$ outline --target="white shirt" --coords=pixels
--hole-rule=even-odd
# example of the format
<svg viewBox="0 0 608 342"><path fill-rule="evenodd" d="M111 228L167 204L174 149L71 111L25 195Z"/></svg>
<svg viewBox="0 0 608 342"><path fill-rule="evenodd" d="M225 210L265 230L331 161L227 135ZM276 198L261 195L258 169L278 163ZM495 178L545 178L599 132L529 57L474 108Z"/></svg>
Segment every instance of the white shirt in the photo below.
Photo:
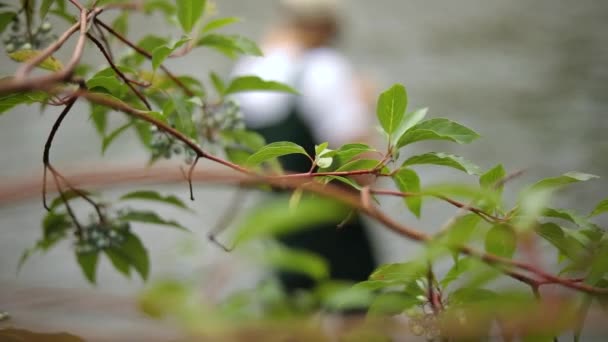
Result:
<svg viewBox="0 0 608 342"><path fill-rule="evenodd" d="M356 81L352 67L344 57L331 48L322 48L311 51L300 57L295 57L285 49L276 48L266 51L264 57L248 57L240 61L234 69L235 76L254 75L269 80L285 83L297 89L301 95L297 96L283 93L269 92L248 92L235 94L234 98L240 103L247 123L251 128L258 128L278 122L288 116L293 104L297 105L303 120L307 123L318 142L328 141L332 147L337 147L345 143L352 142L366 135L370 124L365 105L358 96Z"/></svg>

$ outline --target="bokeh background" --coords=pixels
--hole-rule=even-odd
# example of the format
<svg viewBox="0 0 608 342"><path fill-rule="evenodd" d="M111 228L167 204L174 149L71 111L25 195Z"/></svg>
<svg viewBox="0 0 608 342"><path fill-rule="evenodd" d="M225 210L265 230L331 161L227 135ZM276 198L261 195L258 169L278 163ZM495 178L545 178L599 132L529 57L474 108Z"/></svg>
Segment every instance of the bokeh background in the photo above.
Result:
<svg viewBox="0 0 608 342"><path fill-rule="evenodd" d="M525 168L525 174L511 183L507 193L512 200L518 188L537 179L575 170L596 174L604 178L565 190L555 202L556 207L571 207L586 212L608 193L608 136L608 3L604 0L561 1L557 0L462 1L416 0L348 0L344 14L345 31L340 47L358 69L376 85L378 92L396 82L404 83L408 90L411 107L430 107L429 117L446 117L463 123L479 132L484 138L469 146L451 146L446 143L417 144L405 154L434 150L460 154L487 168L501 161L510 172ZM168 275L189 276L196 272L226 292L235 287L252 285L260 276L260 271L245 264L238 253L228 255L206 241L205 236L235 190L202 187L197 189L196 216L175 211L164 211L193 230L190 234L149 226L136 228L149 248L152 263L152 279ZM77 267L69 244L63 244L43 256L34 256L17 276L16 269L21 252L39 237L43 209L38 197L28 201L1 205L0 210L0 287L13 290L36 287L72 289L90 289ZM42 145L59 110L51 107L41 115L36 106L18 108L0 117L0 180L4 182L41 173ZM88 119L88 105L79 102L61 129L52 153L55 165L64 170L74 165L145 162L145 156L134 135L125 135L101 156L100 141ZM244 21L225 31L259 39L276 18L276 0L223 0L217 2L221 15L242 17ZM185 58L167 63L176 73L205 79L211 69L227 76L234 62L212 51L200 49ZM423 211L423 219L418 221L406 212L398 200L386 199L381 203L392 215L424 230L433 231L455 213L454 209L439 203L428 202ZM372 224L378 254L383 262L399 260L416 252L418 247ZM105 259L98 272L97 293L131 296L144 286L139 279L128 280L117 275ZM178 31L166 31L162 17L135 16L129 27L135 40L147 33L180 35ZM421 168L423 184L469 179L453 171ZM160 191L177 192L186 199L186 184L156 187ZM10 74L16 64L0 56L0 74ZM102 64L98 56L87 54L85 58L93 64ZM105 193L109 199L120 192L110 191ZM255 202L255 195L248 198L247 205Z"/></svg>

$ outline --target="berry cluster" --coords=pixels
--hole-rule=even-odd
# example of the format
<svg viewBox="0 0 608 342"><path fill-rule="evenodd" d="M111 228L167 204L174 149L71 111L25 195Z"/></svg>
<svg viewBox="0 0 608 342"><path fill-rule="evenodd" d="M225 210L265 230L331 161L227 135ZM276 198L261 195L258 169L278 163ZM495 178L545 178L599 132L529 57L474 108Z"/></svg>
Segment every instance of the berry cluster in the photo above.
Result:
<svg viewBox="0 0 608 342"><path fill-rule="evenodd" d="M229 99L224 102L209 113L203 118L202 127L208 129L215 131L220 131L241 130L245 128L243 117L240 107L236 101Z"/></svg>
<svg viewBox="0 0 608 342"><path fill-rule="evenodd" d="M151 129L153 134L153 138L150 146L152 150L152 159L155 160L161 158L169 159L173 157L173 155L180 155L183 153L185 156L185 164L192 164L195 156L196 156L196 152L189 148L185 147L183 143L165 133L160 131L154 126Z"/></svg>
<svg viewBox="0 0 608 342"><path fill-rule="evenodd" d="M41 49L47 46L57 39L57 36L51 32L52 26L50 22L45 21L38 26L40 27L33 29L29 34L25 29L25 25L22 24L18 16L15 16L10 31L3 40L4 46L7 53L10 53L19 50L27 50L32 49L36 50Z"/></svg>
<svg viewBox="0 0 608 342"><path fill-rule="evenodd" d="M95 222L84 227L78 236L75 245L75 249L78 254L84 253L97 252L112 247L120 246L125 240L125 236L130 232L130 224L126 222L101 223Z"/></svg>

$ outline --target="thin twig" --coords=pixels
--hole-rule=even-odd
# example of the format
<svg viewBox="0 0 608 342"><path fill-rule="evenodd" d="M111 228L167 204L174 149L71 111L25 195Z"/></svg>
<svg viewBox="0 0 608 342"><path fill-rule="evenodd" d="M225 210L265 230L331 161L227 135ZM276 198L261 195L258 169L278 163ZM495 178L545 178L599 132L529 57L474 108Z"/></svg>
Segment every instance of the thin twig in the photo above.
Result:
<svg viewBox="0 0 608 342"><path fill-rule="evenodd" d="M193 192L192 178L192 174L200 158L198 155L197 155L191 166L190 166L187 178L189 186L190 198L193 202L195 200Z"/></svg>
<svg viewBox="0 0 608 342"><path fill-rule="evenodd" d="M242 188L238 188L234 193L228 205L214 226L207 235L208 239L212 242L221 247L224 251L228 252L232 251L234 247L230 248L225 245L217 240L218 235L229 227L230 224L234 221L237 216L236 213L240 212L241 209L245 201L244 196L245 198L246 192Z"/></svg>

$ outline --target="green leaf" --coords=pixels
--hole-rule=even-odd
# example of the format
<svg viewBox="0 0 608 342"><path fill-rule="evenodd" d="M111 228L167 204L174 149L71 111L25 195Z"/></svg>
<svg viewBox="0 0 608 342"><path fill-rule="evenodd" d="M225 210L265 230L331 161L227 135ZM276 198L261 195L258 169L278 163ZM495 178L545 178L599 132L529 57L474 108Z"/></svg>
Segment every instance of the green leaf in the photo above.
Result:
<svg viewBox="0 0 608 342"><path fill-rule="evenodd" d="M49 207L50 211L52 211L60 206L64 205L64 200L69 201L73 199L82 198L81 194L84 194L86 196L91 196L92 194L86 190L78 189L78 192L72 190L68 190L63 192L63 198L62 196L58 196L50 203Z"/></svg>
<svg viewBox="0 0 608 342"><path fill-rule="evenodd" d="M3 12L1 13L0 14L0 34L3 33L6 28L11 22L15 16L17 14L14 12Z"/></svg>
<svg viewBox="0 0 608 342"><path fill-rule="evenodd" d="M392 134L402 122L408 102L407 94L404 86L400 84L395 84L379 96L377 104L377 116L380 123L385 132L389 134Z"/></svg>
<svg viewBox="0 0 608 342"><path fill-rule="evenodd" d="M422 262L414 262L396 263L386 264L379 267L370 275L369 280L395 281L398 281L402 283L409 283L424 276L426 271L427 266Z"/></svg>
<svg viewBox="0 0 608 342"><path fill-rule="evenodd" d="M368 313L372 315L396 315L401 313L408 309L420 304L420 302L417 298L401 292L390 292L386 293L383 293L379 295L373 300L369 309Z"/></svg>
<svg viewBox="0 0 608 342"><path fill-rule="evenodd" d="M320 256L309 251L299 250L283 247L277 244L271 248L266 248L260 258L260 261L273 269L284 271L293 272L306 275L317 280L327 279L329 275L329 267L326 261Z"/></svg>
<svg viewBox="0 0 608 342"><path fill-rule="evenodd" d="M130 276L130 260L125 257L116 247L112 247L108 249L105 249L104 252L116 270L128 277Z"/></svg>
<svg viewBox="0 0 608 342"><path fill-rule="evenodd" d="M206 4L206 0L176 0L177 10L177 16L180 23L185 33L190 33L196 23L200 18L203 14L205 9Z"/></svg>
<svg viewBox="0 0 608 342"><path fill-rule="evenodd" d="M547 178L539 181L529 188L534 191L541 190L547 190L551 191L556 190L564 186L569 184L578 182L591 180L599 177L595 175L577 172L569 172L557 177Z"/></svg>
<svg viewBox="0 0 608 342"><path fill-rule="evenodd" d="M516 250L517 244L517 236L514 230L507 225L501 224L495 225L487 232L485 240L485 248L487 252L506 258L511 258Z"/></svg>
<svg viewBox="0 0 608 342"><path fill-rule="evenodd" d="M56 0L43 0L39 10L39 17L41 20L45 18L50 8L55 1ZM0 31L1 33L1 29Z"/></svg>
<svg viewBox="0 0 608 342"><path fill-rule="evenodd" d="M102 139L105 135L106 130L107 126L107 116L110 110L106 107L92 103L90 103L91 109L91 113L90 117L94 125L97 132Z"/></svg>
<svg viewBox="0 0 608 342"><path fill-rule="evenodd" d="M255 42L239 35L230 35L208 34L200 39L197 43L197 46L208 46L217 50L230 58L233 58L240 54L256 56L263 56L262 52Z"/></svg>
<svg viewBox="0 0 608 342"><path fill-rule="evenodd" d="M96 272L98 261L99 252L95 251L95 252L80 253L76 253L76 257L79 265L86 278L90 283L95 284L96 280Z"/></svg>
<svg viewBox="0 0 608 342"><path fill-rule="evenodd" d="M336 222L336 226L348 213L348 209L338 202L322 198L308 197L303 197L296 208L290 209L287 198L280 198L270 201L264 203L250 212L239 226L234 240L236 244L243 243L254 239L270 237L303 230L315 227L320 224Z"/></svg>
<svg viewBox="0 0 608 342"><path fill-rule="evenodd" d="M35 92L30 92L16 93L8 94L0 96L0 114L4 113L18 105L25 104L30 104L38 102L43 102L47 99L47 95L42 92L37 91Z"/></svg>
<svg viewBox="0 0 608 342"><path fill-rule="evenodd" d="M226 95L240 92L257 91L262 91L285 92L295 94L297 94L297 91L289 86L288 85L273 81L266 81L256 76L244 76L233 79L227 87L223 94Z"/></svg>
<svg viewBox="0 0 608 342"><path fill-rule="evenodd" d="M401 192L405 192L420 193L420 180L417 173L411 169L405 168L401 168L392 178L398 188ZM408 196L404 197L404 201L409 209L416 217L420 218L421 212L422 201L422 197L417 195L412 196Z"/></svg>
<svg viewBox="0 0 608 342"><path fill-rule="evenodd" d="M210 78L215 89L218 94L218 95L223 96L226 90L226 86L223 80L215 72L211 72L210 74Z"/></svg>
<svg viewBox="0 0 608 342"><path fill-rule="evenodd" d="M431 152L425 154L413 156L407 159L401 166L404 167L414 165L427 164L440 165L454 168L465 172L472 175L479 174L479 167L475 165L471 162L461 157L454 155L445 153L435 152Z"/></svg>
<svg viewBox="0 0 608 342"><path fill-rule="evenodd" d="M102 154L105 154L105 152L111 143L119 136L132 126L133 126L133 122L129 122L118 128L111 133L103 139L102 144Z"/></svg>
<svg viewBox="0 0 608 342"><path fill-rule="evenodd" d="M478 224L482 221L480 216L473 213L457 217L446 229L439 240L440 243L446 244L450 247L455 247L460 246L468 242L473 237Z"/></svg>
<svg viewBox="0 0 608 342"><path fill-rule="evenodd" d="M595 285L608 273L608 236L604 236L597 246L597 253L593 256L593 260L591 262L590 270L585 280L586 284Z"/></svg>
<svg viewBox="0 0 608 342"><path fill-rule="evenodd" d="M148 278L149 270L149 260L148 253L146 249L140 240L137 236L131 233L127 233L124 241L119 248L115 249L116 252L121 254L124 258L128 259L130 264L140 275L143 280L146 280Z"/></svg>
<svg viewBox="0 0 608 342"><path fill-rule="evenodd" d="M358 159L347 163L338 168L336 172L352 171L363 170L372 170L379 165L380 161L373 159Z"/></svg>
<svg viewBox="0 0 608 342"><path fill-rule="evenodd" d="M225 17L223 18L219 18L209 21L203 28L201 32L204 33L208 33L208 32L216 30L225 26L240 22L240 18L236 17Z"/></svg>
<svg viewBox="0 0 608 342"><path fill-rule="evenodd" d="M118 216L119 220L125 221L145 223L150 224L154 224L168 226L176 228L183 230L188 231L188 229L178 223L174 221L162 219L159 215L152 211L130 210Z"/></svg>
<svg viewBox="0 0 608 342"><path fill-rule="evenodd" d="M458 260L453 266L446 274L440 282L441 287L444 289L450 284L461 277L465 273L470 271L480 264L480 261L470 257L466 257Z"/></svg>
<svg viewBox="0 0 608 342"><path fill-rule="evenodd" d="M607 211L608 213L608 198L607 198L598 203L596 207L594 209L589 215L589 217L590 217L606 213Z"/></svg>
<svg viewBox="0 0 608 342"><path fill-rule="evenodd" d="M184 209L191 210L182 200L175 196L171 195L163 196L159 193L155 191L143 191L137 191L131 192L120 197L120 200L143 200L148 201L159 202L175 206Z"/></svg>
<svg viewBox="0 0 608 342"><path fill-rule="evenodd" d="M308 155L303 147L291 142L283 141L285 142L275 142L267 145L263 147L256 152L248 158L247 165L254 166L271 159L291 154L299 154Z"/></svg>
<svg viewBox="0 0 608 342"><path fill-rule="evenodd" d="M447 140L461 144L469 143L479 138L478 134L472 130L455 122L442 118L437 118L424 121L410 128L400 139L397 144L397 147L400 148L415 142L425 140Z"/></svg>
<svg viewBox="0 0 608 342"><path fill-rule="evenodd" d="M591 224L585 217L581 216L570 210L560 209L546 208L543 213L543 216L562 219L570 222L575 224L579 227L584 228L590 228Z"/></svg>
<svg viewBox="0 0 608 342"><path fill-rule="evenodd" d="M9 57L15 61L20 62L25 62L38 56L42 51L27 49L19 50L8 54ZM52 56L49 56L42 61L37 67L47 70L54 71L58 71L63 69L63 64L59 60Z"/></svg>
<svg viewBox="0 0 608 342"><path fill-rule="evenodd" d="M116 19L112 22L111 26L114 30L115 31L124 36L125 36L128 30L129 17L128 13L130 13L127 11L123 11L120 15L116 17Z"/></svg>
<svg viewBox="0 0 608 342"><path fill-rule="evenodd" d="M374 297L371 291L363 288L355 288L346 283L326 283L319 287L317 291L322 302L325 307L331 310L338 310L359 309L364 308L370 305Z"/></svg>
<svg viewBox="0 0 608 342"><path fill-rule="evenodd" d="M176 12L175 3L171 1L165 0L147 0L143 2L145 14L149 14L157 10L163 12L167 16L171 16Z"/></svg>
<svg viewBox="0 0 608 342"><path fill-rule="evenodd" d="M555 223L545 223L538 226L536 229L537 234L546 240L559 250L561 254L566 256L573 261L581 260L581 258L585 253L585 246L573 238L565 234L563 229Z"/></svg>
<svg viewBox="0 0 608 342"><path fill-rule="evenodd" d="M166 59L170 55L176 50L190 40L192 39L188 37L183 37L175 43L172 47L165 46L165 45L155 48L152 53L152 62L153 70L157 70L160 66Z"/></svg>
<svg viewBox="0 0 608 342"><path fill-rule="evenodd" d="M99 87L110 94L117 97L122 97L126 94L127 90L127 86L119 78L114 75L107 76L105 75L95 75L86 82L87 89L99 91Z"/></svg>
<svg viewBox="0 0 608 342"><path fill-rule="evenodd" d="M401 122L397 128L393 133L391 139L392 143L397 143L401 138L404 134L417 124L424 119L428 111L428 108L422 108L410 113L406 113L403 118Z"/></svg>
<svg viewBox="0 0 608 342"><path fill-rule="evenodd" d="M480 185L484 188L490 189L495 188L499 191L502 192L505 184L501 184L496 188L497 183L505 178L506 172L502 164L498 164L493 168L487 171L479 177L479 181Z"/></svg>

